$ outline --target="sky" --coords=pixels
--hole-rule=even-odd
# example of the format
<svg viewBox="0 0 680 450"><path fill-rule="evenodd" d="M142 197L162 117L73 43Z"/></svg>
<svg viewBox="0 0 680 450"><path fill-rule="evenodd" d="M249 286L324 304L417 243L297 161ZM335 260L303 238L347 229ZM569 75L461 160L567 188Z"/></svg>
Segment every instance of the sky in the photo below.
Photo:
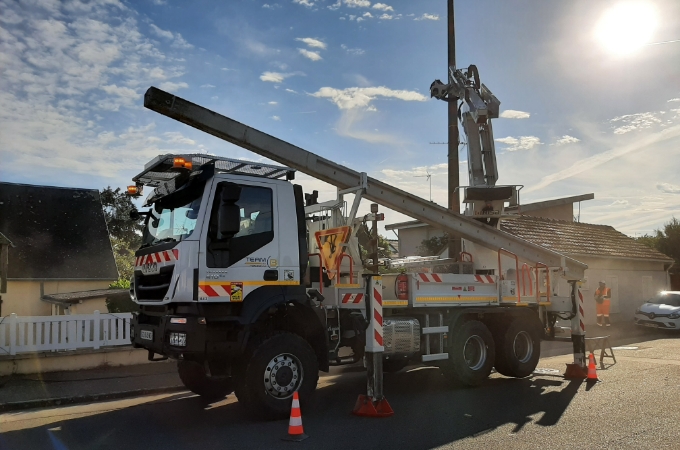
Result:
<svg viewBox="0 0 680 450"><path fill-rule="evenodd" d="M428 199L428 173L431 177L432 200L447 205L447 145L430 144L447 141L447 104L429 97L430 82L447 77L446 0L393 1L347 0L240 0L236 1L122 0L0 0L0 181L87 188L125 187L146 162L158 154L191 152L262 161L261 157L143 108L143 94L150 85L163 89L344 165ZM596 199L581 203L580 221L610 225L631 236L649 233L680 213L680 41L680 35L680 3L674 0L604 1L457 0L455 5L457 66L476 64L483 82L501 102L501 117L493 121L500 184L522 184L522 203L594 192ZM606 27L612 11L624 4L642 8L652 16L634 14L635 22L616 38L619 44L650 25L642 46L624 42L622 52L603 45L603 39L615 37L621 19L614 19L615 30ZM296 177L306 190L319 189L321 202L335 197L334 188L304 175ZM460 145L461 184L467 181L467 148ZM385 224L409 219L387 210Z"/></svg>

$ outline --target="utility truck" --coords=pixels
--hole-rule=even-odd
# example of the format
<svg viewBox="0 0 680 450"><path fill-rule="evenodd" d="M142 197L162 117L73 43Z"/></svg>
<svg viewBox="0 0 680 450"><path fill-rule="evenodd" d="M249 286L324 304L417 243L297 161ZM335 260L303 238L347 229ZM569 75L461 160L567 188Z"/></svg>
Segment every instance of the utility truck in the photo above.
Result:
<svg viewBox="0 0 680 450"><path fill-rule="evenodd" d="M391 269L381 280L383 368L387 373L415 363L439 366L450 379L471 386L479 385L495 369L508 377L526 377L534 371L540 354L540 340L550 333L557 317L573 320L575 360L584 365L584 346L579 328L576 281L582 279L585 264L500 231L498 220L511 220L503 205L519 203L517 186L495 186L497 175L490 120L498 115L498 102L486 87L479 85L476 70L463 71L452 71L449 85L433 83L433 96L463 98L469 106L461 116L469 141L470 186L465 189L466 214L461 215L156 88L145 93L145 107L249 150L284 166L205 155L161 155L146 164L127 191L138 197L145 187L154 188L145 200L143 243L137 253L130 295L141 309L133 317L131 338L135 347L148 349L150 359L177 358L180 377L188 389L213 401L234 392L249 412L272 418L286 417L294 390L305 405L313 395L320 371L328 371L331 366L362 362L366 344L368 283L363 275ZM364 223L382 219L377 203L462 237L478 254L465 253L447 258L407 258L379 263L376 254L363 256L356 237ZM338 187L337 198L319 204L316 193L306 193L293 181L297 170ZM357 216L361 199L373 200L370 214ZM476 257L487 258L483 271ZM498 263L489 271L489 256ZM348 207L343 196L355 196Z"/></svg>

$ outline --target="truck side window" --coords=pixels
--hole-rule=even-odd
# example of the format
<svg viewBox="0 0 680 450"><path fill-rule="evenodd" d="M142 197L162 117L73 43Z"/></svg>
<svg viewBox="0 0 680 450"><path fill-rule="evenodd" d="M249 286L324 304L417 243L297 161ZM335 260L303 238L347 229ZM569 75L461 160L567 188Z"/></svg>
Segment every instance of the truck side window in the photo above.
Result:
<svg viewBox="0 0 680 450"><path fill-rule="evenodd" d="M273 240L273 221L272 190L267 188L243 185L239 185L241 192L239 199L236 203L240 213L240 231L229 239L221 239L217 231L217 221L221 190L227 183L223 182L218 184L212 208L208 234L206 258L208 267L215 268L222 268L230 266L253 253Z"/></svg>

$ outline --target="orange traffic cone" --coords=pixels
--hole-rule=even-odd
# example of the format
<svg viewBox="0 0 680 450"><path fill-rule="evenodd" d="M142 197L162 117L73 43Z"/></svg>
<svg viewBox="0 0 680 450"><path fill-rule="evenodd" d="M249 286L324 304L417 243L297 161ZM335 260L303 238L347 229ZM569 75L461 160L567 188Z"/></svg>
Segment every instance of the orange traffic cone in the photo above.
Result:
<svg viewBox="0 0 680 450"><path fill-rule="evenodd" d="M304 433L302 423L298 392L296 390L293 395L290 418L289 422L288 435L282 438L283 440L299 442L309 437Z"/></svg>
<svg viewBox="0 0 680 450"><path fill-rule="evenodd" d="M589 356L588 371L587 377L587 381L599 381L596 371L596 363L594 354L591 352Z"/></svg>

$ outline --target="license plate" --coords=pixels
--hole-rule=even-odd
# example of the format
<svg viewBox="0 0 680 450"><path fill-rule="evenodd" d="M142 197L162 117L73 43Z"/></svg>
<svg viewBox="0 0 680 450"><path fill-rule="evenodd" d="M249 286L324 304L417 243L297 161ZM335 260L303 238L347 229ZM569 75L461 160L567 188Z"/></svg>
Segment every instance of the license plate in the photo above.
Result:
<svg viewBox="0 0 680 450"><path fill-rule="evenodd" d="M643 325L647 327L658 328L659 326L659 324L653 323L644 323Z"/></svg>
<svg viewBox="0 0 680 450"><path fill-rule="evenodd" d="M150 274L155 274L159 273L159 272L158 266L156 262L152 263L143 264L141 268L142 273L147 275Z"/></svg>
<svg viewBox="0 0 680 450"><path fill-rule="evenodd" d="M141 330L140 334L140 338L145 340L149 340L153 341L153 331L147 330Z"/></svg>

